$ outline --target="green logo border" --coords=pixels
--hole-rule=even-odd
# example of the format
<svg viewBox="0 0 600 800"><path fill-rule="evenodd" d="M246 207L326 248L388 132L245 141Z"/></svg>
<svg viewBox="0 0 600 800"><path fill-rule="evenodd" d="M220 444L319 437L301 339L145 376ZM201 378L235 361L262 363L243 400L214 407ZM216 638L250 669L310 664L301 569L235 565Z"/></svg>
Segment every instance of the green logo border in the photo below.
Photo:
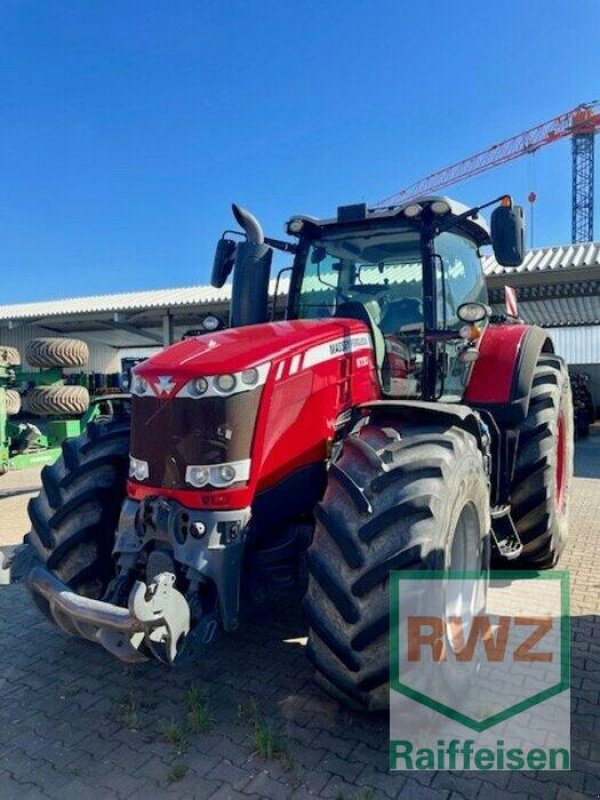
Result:
<svg viewBox="0 0 600 800"><path fill-rule="evenodd" d="M566 570L558 570L545 572L529 571L495 571L488 576L493 580L560 580L561 606L560 639L561 645L561 665L560 682L500 712L480 721L474 719L433 699L401 682L399 657L400 587L402 581L411 580L433 580L448 579L455 580L482 579L482 572L408 571L390 571L390 690L400 693L477 732L482 732L531 707L570 688L570 573Z"/></svg>

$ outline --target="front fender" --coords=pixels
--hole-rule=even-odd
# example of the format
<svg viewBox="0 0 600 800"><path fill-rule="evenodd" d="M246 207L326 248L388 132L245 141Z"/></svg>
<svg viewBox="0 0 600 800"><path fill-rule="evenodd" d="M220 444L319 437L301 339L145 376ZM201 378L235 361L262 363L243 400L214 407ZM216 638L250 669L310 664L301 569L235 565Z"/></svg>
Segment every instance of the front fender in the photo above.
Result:
<svg viewBox="0 0 600 800"><path fill-rule="evenodd" d="M489 412L500 425L515 425L520 423L528 413L530 394L534 370L541 352L554 352L552 341L544 330L538 327L521 324L489 325L480 340L478 360L474 363L464 397L464 402L471 406Z"/></svg>

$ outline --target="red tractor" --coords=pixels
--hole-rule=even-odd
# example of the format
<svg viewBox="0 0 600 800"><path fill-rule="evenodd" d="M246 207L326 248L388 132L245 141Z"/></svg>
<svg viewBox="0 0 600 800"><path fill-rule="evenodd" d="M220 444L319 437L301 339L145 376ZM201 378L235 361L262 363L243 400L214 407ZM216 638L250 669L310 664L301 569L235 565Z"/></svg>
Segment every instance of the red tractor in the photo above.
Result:
<svg viewBox="0 0 600 800"><path fill-rule="evenodd" d="M565 545L572 460L572 410L567 369L544 331L506 315L494 316L488 305L479 249L492 243L499 264L518 267L523 257L522 211L506 197L473 209L439 196L381 210L359 205L340 207L334 219L295 216L286 225L294 243L265 238L256 218L234 205L245 238L219 240L212 283L220 287L233 271L230 328L185 338L134 368L131 412L90 426L80 438L65 442L62 459L44 470L42 492L30 505L32 528L29 540L37 561L27 582L44 614L68 632L94 640L127 662L154 656L170 663L209 644L218 630L233 631L239 624L241 609L266 588L294 582L304 585L309 655L321 684L348 703L376 709L387 704L389 570L461 570L485 574L491 563L534 569L553 567ZM269 275L274 248L294 255L284 321L269 305ZM490 232L479 212L495 203Z"/></svg>

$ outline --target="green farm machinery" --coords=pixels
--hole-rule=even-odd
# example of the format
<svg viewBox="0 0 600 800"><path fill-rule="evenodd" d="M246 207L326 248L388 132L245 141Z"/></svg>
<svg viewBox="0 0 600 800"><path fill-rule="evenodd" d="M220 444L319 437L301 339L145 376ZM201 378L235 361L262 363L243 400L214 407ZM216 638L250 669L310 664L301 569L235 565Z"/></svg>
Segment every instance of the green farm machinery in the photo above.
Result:
<svg viewBox="0 0 600 800"><path fill-rule="evenodd" d="M8 471L52 463L59 457L63 440L79 435L90 421L105 413L105 405L116 399L109 395L91 399L87 386L88 377L81 373L65 376L65 368L82 368L88 362L88 348L84 342L74 339L49 337L31 340L26 348L26 359L29 369L22 368L20 354L16 348L0 345L0 475Z"/></svg>

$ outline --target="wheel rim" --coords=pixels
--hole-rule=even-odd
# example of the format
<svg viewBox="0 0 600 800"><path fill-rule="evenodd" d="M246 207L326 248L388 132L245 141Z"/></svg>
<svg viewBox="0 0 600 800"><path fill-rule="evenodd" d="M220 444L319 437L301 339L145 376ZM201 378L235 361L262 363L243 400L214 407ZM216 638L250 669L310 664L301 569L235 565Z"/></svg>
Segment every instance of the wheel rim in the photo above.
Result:
<svg viewBox="0 0 600 800"><path fill-rule="evenodd" d="M447 579L445 591L445 614L447 620L454 616L462 619L463 646L468 639L474 616L481 610L481 581L475 579L475 575L482 575L480 529L478 514L473 504L467 504L463 509L457 521L449 555L449 572L461 573L460 577ZM448 623L447 630L448 646L455 651L455 641L452 625Z"/></svg>
<svg viewBox="0 0 600 800"><path fill-rule="evenodd" d="M565 422L563 413L560 413L557 426L556 447L556 473L555 484L556 502L557 508L560 513L564 511L566 495L565 489L566 487L566 443Z"/></svg>

